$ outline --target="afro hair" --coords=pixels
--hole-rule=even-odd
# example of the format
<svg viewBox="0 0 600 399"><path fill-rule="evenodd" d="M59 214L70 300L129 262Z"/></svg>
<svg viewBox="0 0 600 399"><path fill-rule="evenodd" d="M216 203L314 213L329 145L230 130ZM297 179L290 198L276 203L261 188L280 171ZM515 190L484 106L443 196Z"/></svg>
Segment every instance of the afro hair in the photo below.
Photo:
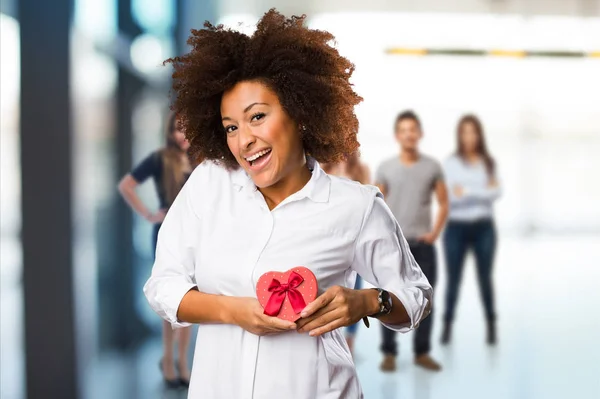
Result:
<svg viewBox="0 0 600 399"><path fill-rule="evenodd" d="M363 99L355 93L349 80L354 70L354 65L329 44L335 39L331 33L305 27L305 16L287 18L272 9L261 18L253 35L249 36L242 33L206 22L202 30L193 30L187 42L192 48L190 53L164 61L173 65L173 93L172 109L177 113L182 128L191 144L190 151L197 161L213 160L235 170L239 166L227 145L226 134L221 122L220 107L223 93L240 81L260 81L276 93L285 111L302 129L301 134L305 152L320 162L337 162L358 150L358 121L353 109Z"/></svg>

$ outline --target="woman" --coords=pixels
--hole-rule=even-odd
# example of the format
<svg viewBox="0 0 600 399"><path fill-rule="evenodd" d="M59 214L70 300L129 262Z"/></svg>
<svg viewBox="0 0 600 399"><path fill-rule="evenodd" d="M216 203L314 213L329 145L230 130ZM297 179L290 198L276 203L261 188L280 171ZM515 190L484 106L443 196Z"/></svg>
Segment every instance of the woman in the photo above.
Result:
<svg viewBox="0 0 600 399"><path fill-rule="evenodd" d="M191 173L191 166L187 152L189 144L185 136L178 126L175 114L171 114L168 119L166 135L166 143L165 147L154 152L148 156L119 182L119 191L132 209L154 225L153 230L153 254L156 250L158 233L166 213L185 182ZM169 322L163 320L163 355L160 365L164 381L168 387L175 388L181 385L189 386L190 373L187 361L187 356L191 333L191 328L180 329L176 334ZM153 178L160 204L158 212L151 212L144 204L135 191L137 186L149 178ZM175 361L173 350L174 342L177 337L178 344L178 361Z"/></svg>
<svg viewBox="0 0 600 399"><path fill-rule="evenodd" d="M493 218L493 203L500 195L495 162L487 150L482 125L475 115L466 115L459 122L457 130L457 151L444 165L450 201L449 220L443 237L445 254L448 275L446 297L445 324L442 337L442 343L446 344L450 341L452 324L466 252L473 249L477 267L479 285L487 322L487 343L491 345L496 344L495 315L492 279L492 269L494 253L496 245L496 233Z"/></svg>
<svg viewBox="0 0 600 399"><path fill-rule="evenodd" d="M362 184L370 184L371 179L370 175L370 171L367 165L361 162L359 152L354 152L343 161L337 164L331 164L325 163L320 165L326 173L356 181ZM353 355L354 342L359 322L346 327L346 341L350 351ZM354 289L362 289L362 280L359 275L357 275Z"/></svg>
<svg viewBox="0 0 600 399"><path fill-rule="evenodd" d="M159 234L156 262L144 290L153 310L180 328L197 322L202 349L196 349L189 393L189 398L359 398L363 396L354 366L340 327L351 325L367 316L374 316L396 330L407 332L429 313L432 289L412 257L399 227L376 188L327 176L317 162L336 162L358 149L355 106L360 100L348 82L354 66L329 45L333 35L304 27L304 17L286 18L272 9L262 17L252 37L207 23L204 30L192 30L189 54L169 60L174 66L174 110L181 116L182 126L201 165L193 173L167 214ZM267 271L285 271L297 266L308 267L318 279L318 297L303 309L295 323L266 315L257 299L256 282ZM380 290L353 290L356 273Z"/></svg>

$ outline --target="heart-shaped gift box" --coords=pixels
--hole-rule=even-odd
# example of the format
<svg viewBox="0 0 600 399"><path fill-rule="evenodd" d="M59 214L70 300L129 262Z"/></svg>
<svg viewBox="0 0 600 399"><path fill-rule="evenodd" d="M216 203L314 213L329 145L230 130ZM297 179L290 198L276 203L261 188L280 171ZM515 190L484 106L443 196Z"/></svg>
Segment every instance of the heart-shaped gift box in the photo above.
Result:
<svg viewBox="0 0 600 399"><path fill-rule="evenodd" d="M315 300L318 291L318 287L316 278L312 271L305 267L299 266L291 269L285 272L268 272L262 275L258 280L256 289L259 302L265 310L264 313L270 316L275 316L281 319L294 322L300 318L300 313L306 305Z"/></svg>

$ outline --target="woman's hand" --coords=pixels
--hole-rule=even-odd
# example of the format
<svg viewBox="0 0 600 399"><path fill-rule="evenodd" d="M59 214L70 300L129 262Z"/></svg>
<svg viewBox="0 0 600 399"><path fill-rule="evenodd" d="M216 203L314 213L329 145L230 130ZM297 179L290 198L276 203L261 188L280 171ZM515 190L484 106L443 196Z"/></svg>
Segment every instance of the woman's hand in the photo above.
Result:
<svg viewBox="0 0 600 399"><path fill-rule="evenodd" d="M294 330L298 327L295 323L277 318L265 315L264 310L256 298L249 298L242 297L238 298L232 298L233 300L231 311L232 323L239 326L245 330L259 336L281 333L287 331Z"/></svg>
<svg viewBox="0 0 600 399"><path fill-rule="evenodd" d="M342 327L351 325L359 321L364 317L378 312L379 308L376 290L356 290L338 286L333 286L306 307L301 313L302 318L297 322L298 326L298 332L310 332L309 335L314 336L318 336L336 329Z"/></svg>
<svg viewBox="0 0 600 399"><path fill-rule="evenodd" d="M464 191L463 187L459 185L455 185L453 188L453 193L455 197L459 198L463 196L464 195Z"/></svg>
<svg viewBox="0 0 600 399"><path fill-rule="evenodd" d="M166 215L166 210L162 209L159 210L159 211L153 214L150 214L146 219L150 222L154 224L163 222Z"/></svg>
<svg viewBox="0 0 600 399"><path fill-rule="evenodd" d="M430 232L428 233L423 235L418 238L418 240L428 244L433 245L437 238L437 234L434 232Z"/></svg>

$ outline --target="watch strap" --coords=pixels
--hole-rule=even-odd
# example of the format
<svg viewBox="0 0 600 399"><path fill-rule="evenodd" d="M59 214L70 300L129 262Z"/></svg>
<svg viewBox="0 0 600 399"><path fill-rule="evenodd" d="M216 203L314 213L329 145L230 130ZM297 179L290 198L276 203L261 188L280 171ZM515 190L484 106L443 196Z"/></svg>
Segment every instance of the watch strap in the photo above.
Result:
<svg viewBox="0 0 600 399"><path fill-rule="evenodd" d="M380 309L377 313L368 316L371 317L376 317L382 315L391 313L391 299L390 294L386 291L380 288L372 288L378 291L378 301ZM363 321L366 327L369 328L370 324L367 316L363 317ZM387 301L382 297L387 296ZM386 312L386 301L388 306Z"/></svg>

